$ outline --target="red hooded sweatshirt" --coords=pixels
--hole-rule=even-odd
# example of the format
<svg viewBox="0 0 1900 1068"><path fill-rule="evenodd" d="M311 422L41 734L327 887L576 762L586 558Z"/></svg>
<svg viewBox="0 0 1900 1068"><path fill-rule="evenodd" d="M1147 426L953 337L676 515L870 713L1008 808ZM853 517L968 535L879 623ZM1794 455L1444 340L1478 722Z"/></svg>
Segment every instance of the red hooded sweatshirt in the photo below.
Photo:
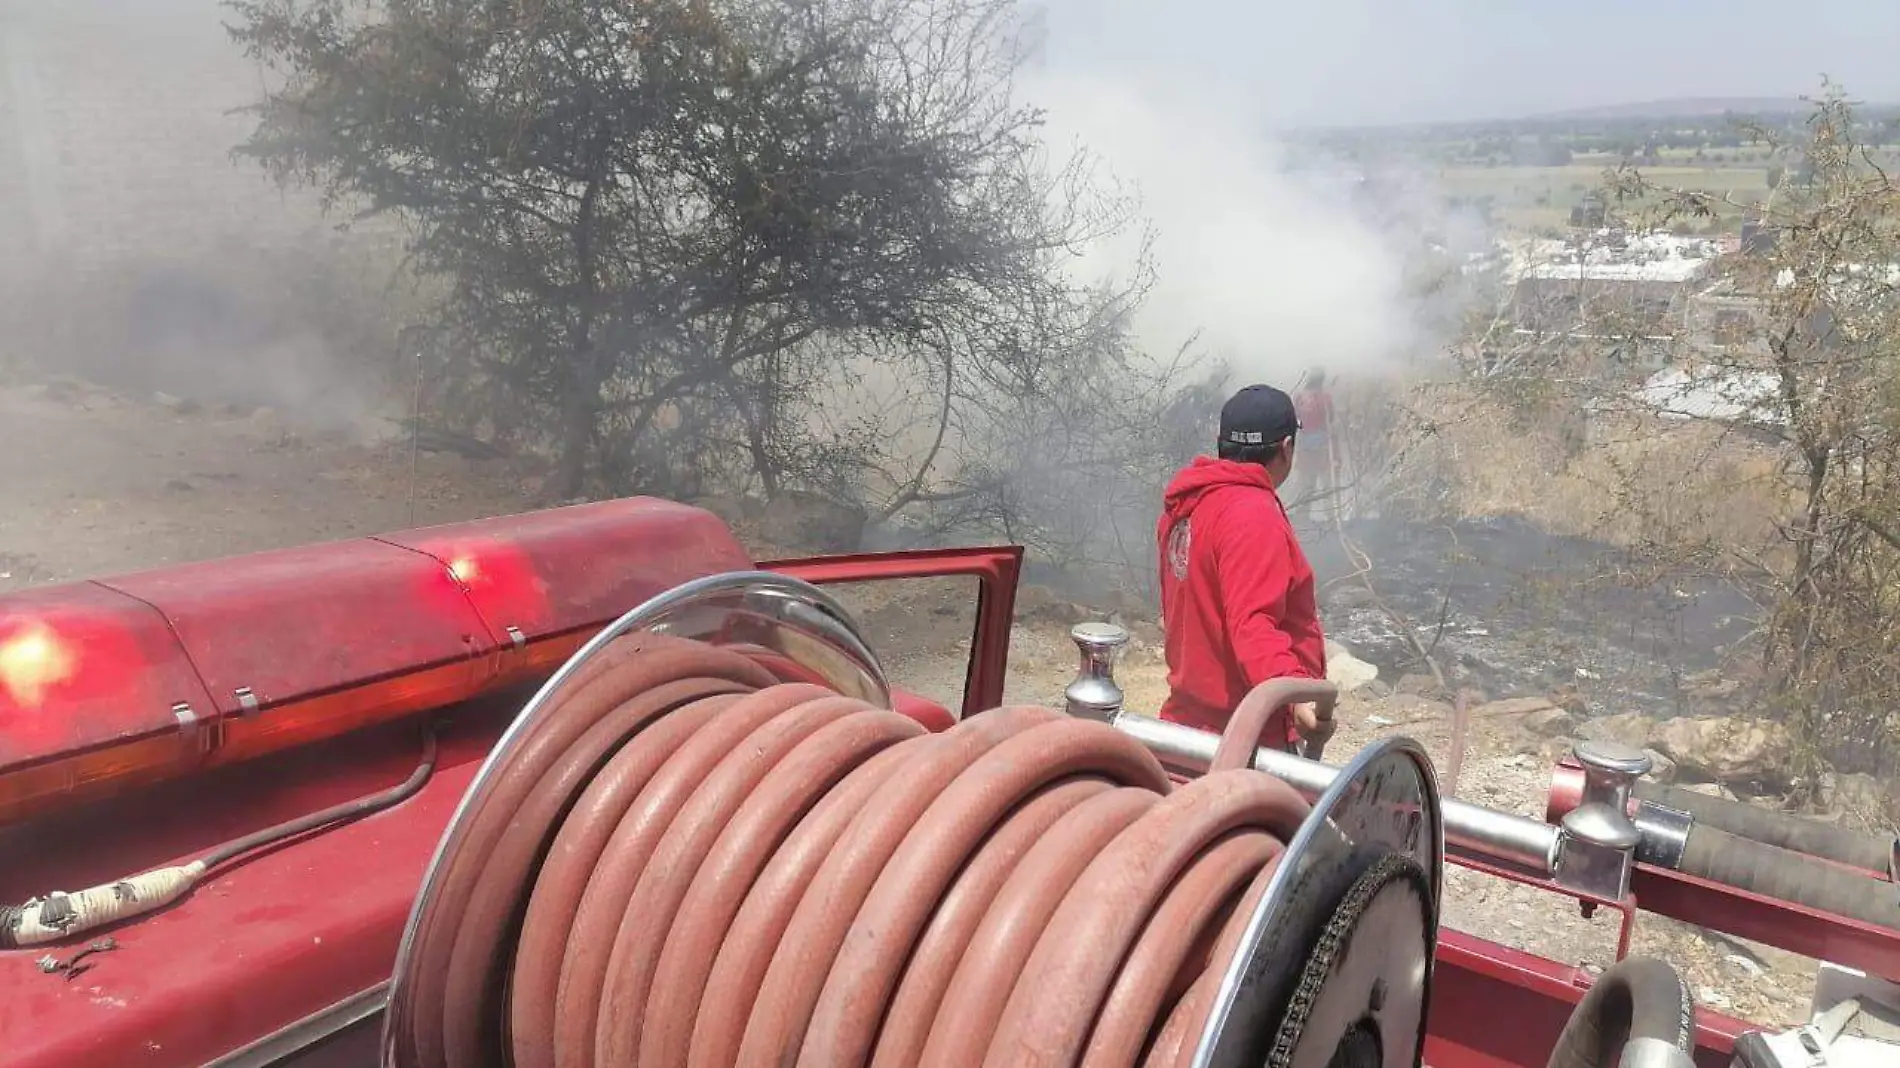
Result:
<svg viewBox="0 0 1900 1068"><path fill-rule="evenodd" d="M1317 612L1314 575L1264 467L1257 464L1200 457L1177 474L1166 490L1158 531L1160 586L1171 694L1162 707L1162 719L1219 732L1246 693L1257 684L1275 677L1325 678L1325 647ZM1269 743L1282 737L1289 746L1297 737L1291 718L1283 708L1268 725Z"/></svg>

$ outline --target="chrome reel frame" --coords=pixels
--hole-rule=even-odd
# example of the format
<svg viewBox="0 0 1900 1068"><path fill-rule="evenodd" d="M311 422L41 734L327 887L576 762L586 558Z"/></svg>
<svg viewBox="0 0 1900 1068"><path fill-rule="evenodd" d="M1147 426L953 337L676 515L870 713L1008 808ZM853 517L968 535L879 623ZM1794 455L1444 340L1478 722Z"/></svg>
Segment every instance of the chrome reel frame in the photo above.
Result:
<svg viewBox="0 0 1900 1068"><path fill-rule="evenodd" d="M893 704L885 670L848 611L835 599L814 584L772 572L744 571L707 576L672 588L629 610L580 648L535 693L506 728L471 781L429 863L399 944L383 1027L380 1059L385 1068L394 1065L395 1037L407 1027L412 1011L410 981L416 933L438 905L444 861L460 848L476 815L489 803L502 771L547 723L546 713L554 693L614 640L637 630L702 641L717 646L738 646L779 655L820 677L831 689L888 710Z"/></svg>
<svg viewBox="0 0 1900 1068"><path fill-rule="evenodd" d="M1215 1005L1194 1052L1193 1068L1248 1068L1265 1063L1307 959L1304 949L1290 959L1281 944L1282 938L1306 939L1314 916L1310 902L1298 900L1310 878L1330 868L1351 875L1336 891L1343 896L1371 860L1397 853L1419 866L1430 885L1428 942L1435 943L1443 897L1444 837L1441 801L1434 769L1422 745L1411 738L1393 737L1374 742L1358 753L1314 803L1312 813L1295 836L1249 920L1241 947L1222 979ZM1433 961L1428 949L1422 974L1416 977L1420 1016L1417 1046L1409 1063L1420 1064ZM1338 898L1326 901L1322 916L1331 916Z"/></svg>

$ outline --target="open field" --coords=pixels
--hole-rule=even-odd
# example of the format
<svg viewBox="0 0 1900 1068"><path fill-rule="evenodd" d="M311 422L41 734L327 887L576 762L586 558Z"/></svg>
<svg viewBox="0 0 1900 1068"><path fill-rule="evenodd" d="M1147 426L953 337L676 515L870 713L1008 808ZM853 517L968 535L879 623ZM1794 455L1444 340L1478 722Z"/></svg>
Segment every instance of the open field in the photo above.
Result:
<svg viewBox="0 0 1900 1068"><path fill-rule="evenodd" d="M1465 166L1440 168L1436 177L1445 195L1468 203L1489 204L1498 222L1513 231L1530 232L1560 228L1567 224L1570 209L1592 191L1602 189L1607 171L1616 164L1608 158L1557 167L1511 166ZM1660 166L1642 168L1642 173L1656 184L1678 189L1707 192L1745 203L1757 202L1768 193L1766 165L1680 165L1670 159ZM1739 209L1722 209L1724 227L1731 227Z"/></svg>

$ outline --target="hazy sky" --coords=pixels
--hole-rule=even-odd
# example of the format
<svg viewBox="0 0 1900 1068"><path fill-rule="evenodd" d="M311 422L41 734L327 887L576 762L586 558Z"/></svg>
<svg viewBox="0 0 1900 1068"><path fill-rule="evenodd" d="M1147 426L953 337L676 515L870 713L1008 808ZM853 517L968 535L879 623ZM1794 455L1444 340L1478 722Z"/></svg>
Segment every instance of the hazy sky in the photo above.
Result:
<svg viewBox="0 0 1900 1068"><path fill-rule="evenodd" d="M1824 72L1862 99L1900 102L1900 0L1376 0L1045 0L1048 63L1062 72L1101 75L1113 70L1137 83L1142 94L1230 94L1269 126L1499 117L1663 98L1722 96L1794 96L1815 90Z"/></svg>

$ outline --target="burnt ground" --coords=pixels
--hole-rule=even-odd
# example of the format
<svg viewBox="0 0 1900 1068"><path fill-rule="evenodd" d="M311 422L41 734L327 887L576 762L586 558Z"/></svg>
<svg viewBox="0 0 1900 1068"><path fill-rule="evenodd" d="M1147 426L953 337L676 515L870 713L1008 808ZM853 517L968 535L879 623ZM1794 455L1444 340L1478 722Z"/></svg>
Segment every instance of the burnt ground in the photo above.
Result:
<svg viewBox="0 0 1900 1068"><path fill-rule="evenodd" d="M1656 574L1611 545L1547 533L1520 519L1507 517L1433 526L1380 523L1349 524L1344 533L1371 562L1370 592L1334 530L1303 531L1303 541L1322 583L1322 612L1328 633L1391 677L1424 669L1400 622L1457 682L1494 696L1566 692L1592 715L1640 712L1663 718L1690 712L1694 676L1723 667L1749 648L1756 608L1740 589L1696 574Z"/></svg>
<svg viewBox="0 0 1900 1068"><path fill-rule="evenodd" d="M276 412L204 408L119 396L75 383L0 384L0 422L8 447L0 451L0 591L294 544L518 511L531 506L527 483L500 465L424 453L413 481L407 449L308 426ZM1375 585L1389 604L1433 632L1448 584L1453 608L1437 649L1491 697L1544 693L1582 680L1591 705L1606 712L1671 698L1671 679L1715 658L1738 634L1739 601L1719 590L1601 586L1579 596L1575 579L1602 571L1602 551L1516 524L1496 523L1442 531L1365 527L1353 533L1376 561ZM967 582L929 580L842 591L898 682L952 704L960 698L974 592ZM1646 917L1636 945L1683 965L1704 1002L1749 1018L1777 1022L1801 1017L1813 974L1811 963ZM1600 967L1611 959L1615 935L1607 917L1585 922L1562 900L1485 876L1454 870L1446 920L1452 926L1567 962ZM1539 817L1549 776L1549 740L1525 738L1507 723L1476 723L1457 793L1470 800ZM1345 759L1363 742L1393 732L1420 737L1444 767L1451 752L1449 724L1402 694L1348 699L1329 759ZM1032 615L1013 634L1009 701L1055 702L1074 670L1075 654L1061 619ZM1353 582L1333 581L1323 595L1330 628L1391 678L1408 656L1385 612L1355 595ZM1139 638L1122 671L1131 709L1154 708L1166 687L1152 626L1132 620ZM1323 577L1350 573L1321 539L1308 539Z"/></svg>

